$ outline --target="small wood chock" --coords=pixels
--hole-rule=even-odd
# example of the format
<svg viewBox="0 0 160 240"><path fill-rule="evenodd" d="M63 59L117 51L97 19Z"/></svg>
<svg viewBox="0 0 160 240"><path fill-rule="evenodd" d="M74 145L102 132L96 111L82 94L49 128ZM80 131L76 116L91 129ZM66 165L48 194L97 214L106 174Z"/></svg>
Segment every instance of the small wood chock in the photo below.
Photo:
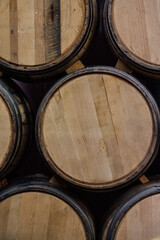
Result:
<svg viewBox="0 0 160 240"><path fill-rule="evenodd" d="M66 70L66 73L69 74L75 71L85 68L85 67L81 61L79 60L76 62L70 67Z"/></svg>
<svg viewBox="0 0 160 240"><path fill-rule="evenodd" d="M123 63L119 58L115 67L120 70L125 71L125 72L130 74L133 73L133 70L130 68L124 63Z"/></svg>
<svg viewBox="0 0 160 240"><path fill-rule="evenodd" d="M149 181L149 179L144 175L139 178L139 179L142 184L148 183Z"/></svg>
<svg viewBox="0 0 160 240"><path fill-rule="evenodd" d="M0 181L0 189L1 189L9 184L8 183L8 182L6 178L4 178L4 179Z"/></svg>
<svg viewBox="0 0 160 240"><path fill-rule="evenodd" d="M48 181L51 183L59 187L67 188L67 185L57 178L58 177L52 176L50 180Z"/></svg>

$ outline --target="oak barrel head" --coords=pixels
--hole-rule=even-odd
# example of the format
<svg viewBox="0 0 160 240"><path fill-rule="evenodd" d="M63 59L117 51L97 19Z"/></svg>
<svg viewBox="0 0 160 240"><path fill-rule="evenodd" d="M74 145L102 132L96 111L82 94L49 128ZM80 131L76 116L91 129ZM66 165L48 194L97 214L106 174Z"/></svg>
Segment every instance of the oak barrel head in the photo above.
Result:
<svg viewBox="0 0 160 240"><path fill-rule="evenodd" d="M122 186L129 183L134 180L144 172L150 165L156 155L159 144L159 112L156 104L152 97L145 87L130 75L116 69L107 67L93 67L78 71L61 79L48 93L43 100L39 109L36 122L36 135L39 148L45 160L55 172L69 182L77 186L93 190L110 189Z"/></svg>
<svg viewBox="0 0 160 240"><path fill-rule="evenodd" d="M104 10L103 16L104 24L104 31L109 42L115 53L119 57L127 64L136 71L147 76L155 78L160 78L160 19L160 4L158 0L151 1L149 0L141 0L143 1L135 0L131 0L127 1L123 0L106 0Z"/></svg>
<svg viewBox="0 0 160 240"><path fill-rule="evenodd" d="M4 79L0 78L0 153L1 151L0 158L0 179L4 178L7 174L13 170L21 159L27 152L32 141L32 115L30 105L18 86L8 79L7 85Z"/></svg>
<svg viewBox="0 0 160 240"><path fill-rule="evenodd" d="M74 239L83 240L95 240L95 237L92 219L86 209L85 209L73 198L62 190L55 187L53 185L38 179L26 180L23 177L23 181L21 180L0 192L0 239L34 239L45 240L43 239L51 240L49 239L64 240Z"/></svg>
<svg viewBox="0 0 160 240"><path fill-rule="evenodd" d="M24 80L37 80L49 77L63 71L75 62L81 58L88 48L95 32L97 17L96 0L17 0L2 0L0 3L0 28L1 32L0 37L0 69L17 78Z"/></svg>
<svg viewBox="0 0 160 240"><path fill-rule="evenodd" d="M100 238L102 240L134 240L132 239L141 240L158 240L160 237L160 230L159 226L160 218L159 206L160 202L160 181L158 180L142 185L136 186L129 191L127 191L123 197L116 202L113 206L113 211L106 217L104 225L103 224L102 234Z"/></svg>
<svg viewBox="0 0 160 240"><path fill-rule="evenodd" d="M8 156L9 154L10 156L10 151L13 151L13 147L14 147L11 143L15 141L15 137L13 129L15 128L15 122L12 117L12 112L11 114L10 109L7 104L2 94L0 94L1 95L0 100L1 111L0 112L0 137L0 153L1 151L0 160L0 165L1 167Z"/></svg>

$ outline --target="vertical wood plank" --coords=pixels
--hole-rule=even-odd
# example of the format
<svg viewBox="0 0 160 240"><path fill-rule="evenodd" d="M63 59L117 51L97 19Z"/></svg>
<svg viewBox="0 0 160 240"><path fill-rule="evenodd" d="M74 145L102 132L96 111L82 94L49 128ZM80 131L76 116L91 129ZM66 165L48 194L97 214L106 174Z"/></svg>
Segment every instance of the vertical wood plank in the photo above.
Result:
<svg viewBox="0 0 160 240"><path fill-rule="evenodd" d="M71 47L72 44L76 44L76 40L77 40L81 30L84 22L85 10L85 5L84 0L61 0L61 50L62 54L65 53L66 50Z"/></svg>
<svg viewBox="0 0 160 240"><path fill-rule="evenodd" d="M33 233L34 222L35 216L36 211L34 210L36 209L37 195L35 194L24 194L26 193L22 194L20 210L19 215L19 223L17 235L17 239L32 239Z"/></svg>
<svg viewBox="0 0 160 240"><path fill-rule="evenodd" d="M122 176L120 175L124 173L123 164L122 164L120 155L118 141L117 143L116 131L114 128L112 117L110 110L110 105L106 88L105 83L103 76L99 76L99 81L97 81L97 76L93 77L93 78L89 80L90 86L97 115L97 116L99 123L99 128L101 129L102 137L101 142L100 142L102 150L105 149L107 153L107 157L103 159L104 163L103 166L107 161L108 159L109 164L113 178L114 179ZM107 165L106 168L108 168ZM119 171L116 170L119 169Z"/></svg>
<svg viewBox="0 0 160 240"><path fill-rule="evenodd" d="M11 197L10 202L9 214L8 215L7 228L6 239L17 239L17 235L19 228L19 217L20 211L21 199L21 195L17 195L16 197Z"/></svg>
<svg viewBox="0 0 160 240"><path fill-rule="evenodd" d="M1 0L0 3L0 57L4 58L5 59L10 60L10 23L9 6L9 0Z"/></svg>
<svg viewBox="0 0 160 240"><path fill-rule="evenodd" d="M148 45L149 43L148 49L146 45L145 51L147 55L147 52L150 52L150 61L155 63L156 64L160 64L160 11L159 7L160 5L159 1L155 0L149 1L151 0L143 0L144 9L145 15L144 20L146 23L146 31L148 38ZM145 44L145 41L144 42Z"/></svg>
<svg viewBox="0 0 160 240"><path fill-rule="evenodd" d="M33 228L32 240L48 240L47 235L48 226L49 222L49 215L52 210L51 206L52 196L47 196L44 194L37 194L37 200L35 210L35 214Z"/></svg>
<svg viewBox="0 0 160 240"><path fill-rule="evenodd" d="M0 240L4 240L6 236L8 224L8 220L10 209L10 199L7 200L0 203Z"/></svg>
<svg viewBox="0 0 160 240"><path fill-rule="evenodd" d="M99 182L103 181L103 176L106 176L107 179L110 180L112 179L112 175L108 161L106 161L107 157L107 153L105 149L101 144L100 139L103 139L100 129L95 107L92 94L90 89L90 85L87 76L82 76L84 77L79 78L75 85L74 84L66 86L63 92L62 98L65 106L65 111L68 117L68 123L72 132L72 137L75 141L75 146L77 150L81 163L83 171L85 177L85 181L92 182ZM73 97L73 104L65 100L69 98L66 93L66 89ZM75 137L75 132L80 134L78 140ZM87 157L83 156L83 158L81 158L85 151L87 156ZM78 97L80 93L84 96L82 97ZM73 111L75 114L76 119L74 119ZM72 107L68 108L68 106L74 106ZM75 124L73 126L74 120L75 120ZM92 76L92 81L94 78ZM83 146L83 149L80 148ZM90 171L87 170L90 169Z"/></svg>
<svg viewBox="0 0 160 240"><path fill-rule="evenodd" d="M45 63L45 43L44 26L44 21L45 23L44 16L44 0L35 0L34 3L35 19L34 18L35 28L35 65Z"/></svg>
<svg viewBox="0 0 160 240"><path fill-rule="evenodd" d="M61 42L60 23L61 14L60 11L60 0L44 0L44 15L45 23L44 21L45 47L45 55L46 61L50 62L49 61L54 59L60 55L61 53Z"/></svg>
<svg viewBox="0 0 160 240"><path fill-rule="evenodd" d="M17 0L14 0L10 1L10 42L11 40L10 44L10 48L12 49L10 49L11 53L10 54L10 58L11 62L18 63L18 19L17 4Z"/></svg>
<svg viewBox="0 0 160 240"><path fill-rule="evenodd" d="M34 65L35 63L35 31L34 14L35 16L34 7L34 0L26 0L20 1L22 0L17 0L18 16L18 62L19 64L30 65Z"/></svg>

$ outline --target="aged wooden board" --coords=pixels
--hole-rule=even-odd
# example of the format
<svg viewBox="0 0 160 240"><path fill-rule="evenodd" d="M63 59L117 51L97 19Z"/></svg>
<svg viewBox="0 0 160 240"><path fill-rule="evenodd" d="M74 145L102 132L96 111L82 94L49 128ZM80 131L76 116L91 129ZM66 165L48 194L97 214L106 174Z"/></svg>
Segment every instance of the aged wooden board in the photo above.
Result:
<svg viewBox="0 0 160 240"><path fill-rule="evenodd" d="M89 45L94 32L96 20L96 1L82 0L6 0L2 0L0 3L0 64L2 64L2 68L6 66L6 67L17 70L22 71L24 75L29 71L39 71L53 67L51 71L55 71L55 69L60 68L62 63L64 68L68 67L72 62L75 57L74 61L78 60L80 56L85 52Z"/></svg>
<svg viewBox="0 0 160 240"><path fill-rule="evenodd" d="M160 8L160 4L159 0L127 0L129 1L121 0L111 0L105 2L104 17L105 32L110 43L118 55L119 56L136 70L140 71L146 74L152 75L159 78L160 68Z"/></svg>
<svg viewBox="0 0 160 240"><path fill-rule="evenodd" d="M37 118L37 137L40 149L50 166L59 174L66 179L81 186L87 186L91 188L112 187L128 181L136 173L142 170L145 164L148 165L156 148L158 142L155 138L155 125L158 132L157 123L158 119L155 119L155 113L150 104L150 93L144 94L145 89L133 80L127 81L131 77L120 71L113 68L89 68L80 71L61 80L58 86L53 87L47 95L40 108Z"/></svg>

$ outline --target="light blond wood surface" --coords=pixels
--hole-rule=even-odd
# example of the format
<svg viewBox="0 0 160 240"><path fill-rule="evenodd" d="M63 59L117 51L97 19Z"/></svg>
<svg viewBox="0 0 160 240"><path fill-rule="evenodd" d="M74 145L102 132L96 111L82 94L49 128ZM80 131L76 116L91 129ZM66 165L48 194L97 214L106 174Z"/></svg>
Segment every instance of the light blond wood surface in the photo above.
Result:
<svg viewBox="0 0 160 240"><path fill-rule="evenodd" d="M48 101L46 106L43 110L40 140L41 148L45 157L50 164L58 173L64 177L69 177L72 181L91 184L107 184L118 181L132 175L135 171L142 163L150 147L153 135L153 127L152 116L148 105L145 99L139 91L132 85L124 81L120 78L109 74L88 74L74 78L60 87Z"/></svg>
<svg viewBox="0 0 160 240"><path fill-rule="evenodd" d="M76 44L76 42L80 33L82 30L83 25L85 16L85 1L83 0L62 0L60 1L61 11L61 52L63 53L69 49L72 44Z"/></svg>
<svg viewBox="0 0 160 240"><path fill-rule="evenodd" d="M85 5L84 0L0 0L0 7L0 58L13 63L32 66L33 65L43 64L52 60L53 61L70 50L77 41L81 33L85 17Z"/></svg>
<svg viewBox="0 0 160 240"><path fill-rule="evenodd" d="M126 214L121 221L119 226L118 227L116 235L115 240L152 240L159 239L160 237L160 230L159 226L160 218L160 210L159 206L160 202L160 194L158 194L146 198L142 200L132 207Z"/></svg>
<svg viewBox="0 0 160 240"><path fill-rule="evenodd" d="M79 217L75 211L67 204L63 201L51 195L42 193L30 192L32 193L26 193L18 194L14 196L8 198L0 203L0 239L2 240L6 239L29 240L29 239L36 240L49 240L53 239L58 240L85 240L86 237L83 225Z"/></svg>
<svg viewBox="0 0 160 240"><path fill-rule="evenodd" d="M114 30L117 36L117 40L120 41L120 45L125 46L133 55L146 62L158 65L160 64L160 1L158 0L113 0L112 15L113 24Z"/></svg>
<svg viewBox="0 0 160 240"><path fill-rule="evenodd" d="M4 164L4 158L5 160L6 156L10 150L10 148L12 137L12 125L11 114L7 105L2 97L0 95L0 167L2 167L3 162Z"/></svg>

